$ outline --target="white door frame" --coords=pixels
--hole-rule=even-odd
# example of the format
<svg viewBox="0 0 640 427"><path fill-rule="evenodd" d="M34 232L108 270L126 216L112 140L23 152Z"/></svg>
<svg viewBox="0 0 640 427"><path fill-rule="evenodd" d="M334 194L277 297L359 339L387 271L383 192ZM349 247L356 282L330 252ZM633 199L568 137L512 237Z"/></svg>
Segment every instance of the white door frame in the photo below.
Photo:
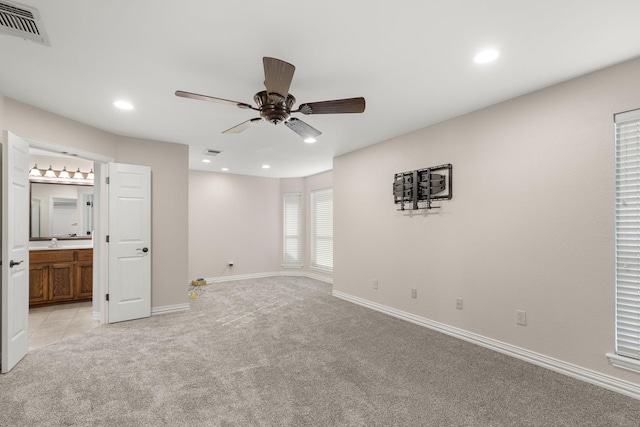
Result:
<svg viewBox="0 0 640 427"><path fill-rule="evenodd" d="M113 158L90 152L43 141L21 137L29 143L29 147L57 153L72 154L80 158L94 162L94 205L99 206L94 211L94 220L93 253L94 258L93 269L93 318L105 324L107 320L106 305L106 293L108 281L108 256L106 239L108 220L108 205L106 179L106 164L115 160Z"/></svg>

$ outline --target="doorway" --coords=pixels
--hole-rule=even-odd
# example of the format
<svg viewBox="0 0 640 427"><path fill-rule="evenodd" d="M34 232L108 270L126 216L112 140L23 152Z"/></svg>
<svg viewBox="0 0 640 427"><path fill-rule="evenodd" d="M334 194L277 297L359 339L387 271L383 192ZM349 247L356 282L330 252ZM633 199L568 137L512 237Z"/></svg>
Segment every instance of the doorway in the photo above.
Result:
<svg viewBox="0 0 640 427"><path fill-rule="evenodd" d="M91 179L95 162L75 156L34 148L29 148L30 182L30 227L29 328L28 351L48 345L63 339L92 329L100 325L98 318L94 319L92 299L93 235L93 183Z"/></svg>
<svg viewBox="0 0 640 427"><path fill-rule="evenodd" d="M90 273L86 268L83 273L90 278L87 289L92 295L92 316L102 323L111 323L148 317L151 313L151 167L116 163L110 158L45 142L35 141L4 131L2 149L2 209L1 213L3 235L2 262L1 337L2 357L0 367L2 373L8 372L28 353L29 280L32 275L29 233L29 151L32 147L94 161L94 202L92 251L82 260L74 248L72 261L88 261L93 258ZM47 264L50 271L58 266L40 260L42 264ZM62 266L72 275L73 265ZM70 298L63 293L62 298Z"/></svg>
<svg viewBox="0 0 640 427"><path fill-rule="evenodd" d="M37 161L45 161L37 166L42 169L50 168L60 170L67 166L67 170L88 172L92 172L94 177L93 191L89 195L85 187L79 190L77 197L77 215L69 225L77 223L77 229L67 230L69 235L76 234L76 240L60 240L56 243L62 248L68 247L70 243L84 242L86 246L91 246L93 250L91 279L92 285L91 300L80 305L66 304L59 306L43 307L40 312L31 324L35 326L40 322L56 323L58 330L52 330L53 334L48 339L53 339L53 335L75 331L91 325L106 323L104 298L99 297L105 293L107 276L106 269L106 249L103 237L107 221L105 174L107 163L112 162L112 158L47 142L25 139L29 143L30 167L36 166ZM49 246L51 239L45 239L34 243ZM82 325L71 322L76 315ZM45 227L40 223L37 228L42 232ZM90 208L82 209L86 204L90 204ZM41 232L40 237L56 237L54 236L44 236ZM32 211L31 220L33 221L34 215ZM35 228L32 221L31 230ZM67 329L62 331L66 324ZM43 203L39 205L42 210Z"/></svg>

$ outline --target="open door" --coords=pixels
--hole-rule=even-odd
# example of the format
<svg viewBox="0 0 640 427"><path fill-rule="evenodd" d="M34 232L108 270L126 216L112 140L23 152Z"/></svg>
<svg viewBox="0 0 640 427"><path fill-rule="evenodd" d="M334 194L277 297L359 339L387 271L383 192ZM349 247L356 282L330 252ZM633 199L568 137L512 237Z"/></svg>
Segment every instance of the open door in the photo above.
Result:
<svg viewBox="0 0 640 427"><path fill-rule="evenodd" d="M29 144L15 135L4 130L3 134L2 157L2 236L1 313L1 372L6 373L16 365L28 352L29 247L29 187L28 182L29 164Z"/></svg>
<svg viewBox="0 0 640 427"><path fill-rule="evenodd" d="M146 317L151 315L151 171L148 166L131 165L108 163L108 209L109 213L108 228L108 260L108 323L118 322Z"/></svg>

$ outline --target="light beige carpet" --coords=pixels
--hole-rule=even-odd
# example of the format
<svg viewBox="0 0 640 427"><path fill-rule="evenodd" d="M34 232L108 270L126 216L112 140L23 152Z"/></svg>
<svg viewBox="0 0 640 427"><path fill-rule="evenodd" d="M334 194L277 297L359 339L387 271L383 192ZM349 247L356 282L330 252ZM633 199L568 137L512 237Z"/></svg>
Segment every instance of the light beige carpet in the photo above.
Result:
<svg viewBox="0 0 640 427"><path fill-rule="evenodd" d="M330 286L312 279L279 277L208 285L192 303L191 311L101 327L32 352L8 374L0 376L0 426L507 426L640 426L640 402L635 400L335 298L330 295Z"/></svg>

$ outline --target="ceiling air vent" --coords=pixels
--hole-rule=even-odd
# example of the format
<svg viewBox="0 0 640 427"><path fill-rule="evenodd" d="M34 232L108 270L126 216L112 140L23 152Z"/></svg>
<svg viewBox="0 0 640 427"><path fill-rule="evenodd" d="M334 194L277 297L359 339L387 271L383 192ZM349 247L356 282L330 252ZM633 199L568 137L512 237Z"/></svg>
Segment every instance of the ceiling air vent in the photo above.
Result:
<svg viewBox="0 0 640 427"><path fill-rule="evenodd" d="M49 46L49 40L45 30L38 10L29 6L0 0L0 33L2 33L30 40L43 45Z"/></svg>
<svg viewBox="0 0 640 427"><path fill-rule="evenodd" d="M216 156L220 154L221 152L221 151L209 149L206 149L203 153L203 155L208 156Z"/></svg>

